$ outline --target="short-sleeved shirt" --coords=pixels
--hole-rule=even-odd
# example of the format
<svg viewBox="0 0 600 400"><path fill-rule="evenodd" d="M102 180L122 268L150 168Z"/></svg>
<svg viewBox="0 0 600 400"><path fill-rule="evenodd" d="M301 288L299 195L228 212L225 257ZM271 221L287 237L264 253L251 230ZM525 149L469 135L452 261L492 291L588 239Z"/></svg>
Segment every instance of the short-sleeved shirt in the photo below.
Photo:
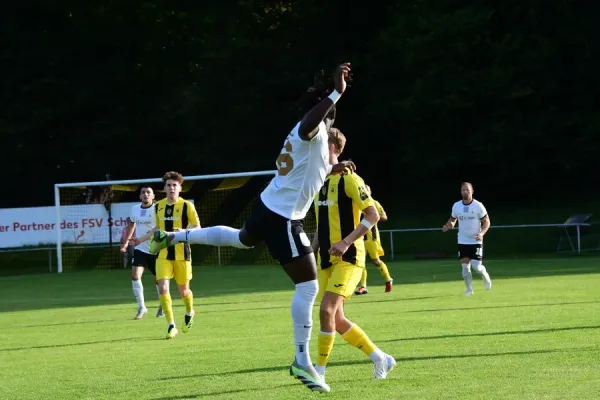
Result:
<svg viewBox="0 0 600 400"><path fill-rule="evenodd" d="M374 206L374 201L368 193L363 180L356 173L349 173L345 175L330 175L316 197L315 202L315 207L317 222L317 231L319 243L319 264L322 269L329 268L335 261L342 260L358 266L365 267L365 253L364 240L362 236L349 247L345 254L340 257L330 255L328 251L332 245L340 241L353 231L360 223L362 211L370 206Z"/></svg>
<svg viewBox="0 0 600 400"><path fill-rule="evenodd" d="M482 244L482 240L478 240L474 237L481 231L481 220L488 215L487 211L483 204L474 199L468 204L464 204L462 200L458 201L452 206L451 217L458 220L458 244Z"/></svg>
<svg viewBox="0 0 600 400"><path fill-rule="evenodd" d="M166 198L157 202L155 206L155 210L156 226L161 230L171 232L181 229L187 229L190 227L200 227L199 217L193 203L187 200L180 198L173 204L168 204ZM173 246L170 246L161 250L158 255L158 259L162 259L182 261L191 261L191 252L189 244L185 243L179 243Z"/></svg>

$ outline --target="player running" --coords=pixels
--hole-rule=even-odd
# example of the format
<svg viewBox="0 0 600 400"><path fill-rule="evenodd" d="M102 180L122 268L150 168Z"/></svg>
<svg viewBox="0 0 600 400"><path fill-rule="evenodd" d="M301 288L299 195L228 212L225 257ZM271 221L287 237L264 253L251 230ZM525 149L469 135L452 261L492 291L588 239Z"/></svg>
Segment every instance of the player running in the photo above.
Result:
<svg viewBox="0 0 600 400"><path fill-rule="evenodd" d="M378 228L378 223L376 223L371 230L368 231L364 238L365 248L370 259L377 267L381 275L385 281L385 293L392 291L393 280L385 263L379 258L385 254L382 246ZM364 268L361 279L359 288L355 292L356 295L363 295L368 293L367 286L367 268ZM379 222L384 222L388 219L384 209L378 201L374 199L374 204L380 216ZM365 187L369 195L372 196L371 188L366 184Z"/></svg>
<svg viewBox="0 0 600 400"><path fill-rule="evenodd" d="M133 245L130 241L134 233L139 236L143 236L150 232L155 225L155 216L153 204L155 197L153 190L150 186L142 186L140 193L141 204L136 205L132 207L130 216L128 218L128 224L124 231L124 242L120 252L127 253L129 245ZM136 320L141 319L148 311L145 305L143 283L142 285L141 276L146 268L151 272L157 290L157 294L160 296L158 284L156 277L156 256L152 254L149 249L149 242L145 241L136 245L133 253L132 266L132 286L134 295L138 305L138 311L135 317ZM164 315L160 304L156 316L161 317Z"/></svg>
<svg viewBox="0 0 600 400"><path fill-rule="evenodd" d="M462 200L458 201L453 205L450 218L442 228L445 233L453 228L457 221L459 221L458 238L458 253L462 267L462 274L466 287L465 296L473 295L471 267L482 276L486 289L490 290L492 286L492 281L485 267L482 263L483 253L483 238L490 227L490 219L486 209L483 204L473 198L474 189L471 183L464 181L461 185L461 190Z"/></svg>

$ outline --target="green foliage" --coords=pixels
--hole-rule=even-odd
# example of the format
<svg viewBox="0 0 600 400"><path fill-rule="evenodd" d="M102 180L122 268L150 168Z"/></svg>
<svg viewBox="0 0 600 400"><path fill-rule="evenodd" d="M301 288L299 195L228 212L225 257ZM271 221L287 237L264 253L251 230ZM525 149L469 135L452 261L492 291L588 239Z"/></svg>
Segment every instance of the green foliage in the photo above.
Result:
<svg viewBox="0 0 600 400"><path fill-rule="evenodd" d="M103 179L106 172L117 178L159 176L166 167L190 174L271 168L283 134L295 123L291 106L311 82L313 74L320 69L331 70L339 61L352 60L357 81L340 106L338 125L352 138L346 152L365 166L361 173L375 181L378 171L360 151L366 132L372 142L389 144L377 150L393 173L408 175L408 182L464 176L489 180L491 188L519 177L529 184L552 178L565 179L591 167L600 146L595 138L600 123L594 98L600 86L596 71L600 67L596 47L600 32L588 3L531 0L499 2L411 1L364 4L353 8L344 2L239 0L228 4L207 1L183 5L160 0L131 2L107 0L92 2L39 2L38 6L7 13L2 24L7 41L2 53L4 88L0 95L4 108L0 128L4 141L14 146L3 161L19 168L23 180L41 183L50 197L49 184L59 181ZM127 157L133 152L161 157L163 164L132 163ZM476 154L467 161L462 153Z"/></svg>

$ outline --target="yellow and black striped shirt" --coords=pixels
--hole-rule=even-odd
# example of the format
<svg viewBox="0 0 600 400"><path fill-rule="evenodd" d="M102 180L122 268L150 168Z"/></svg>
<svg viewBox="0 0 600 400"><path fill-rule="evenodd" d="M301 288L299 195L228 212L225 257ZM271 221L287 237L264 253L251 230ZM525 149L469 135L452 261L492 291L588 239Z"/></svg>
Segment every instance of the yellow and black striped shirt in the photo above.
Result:
<svg viewBox="0 0 600 400"><path fill-rule="evenodd" d="M328 251L332 245L338 242L348 235L360 224L361 212L369 206L373 206L374 202L367 191L363 180L356 173L350 173L346 175L332 175L328 176L322 188L315 198L315 208L317 223L317 232L319 243L318 265L323 269L329 268L335 263L341 260L361 267L365 267L365 250L363 237L361 237L350 246L345 254L340 257L330 255Z"/></svg>
<svg viewBox="0 0 600 400"><path fill-rule="evenodd" d="M367 233L364 237L365 242L366 241L370 240L373 241L380 242L380 237L378 227L376 223L373 228L367 232ZM376 200L374 200L374 204L380 216L385 216L386 214L383 208L380 203Z"/></svg>
<svg viewBox="0 0 600 400"><path fill-rule="evenodd" d="M167 198L159 201L155 204L156 227L161 230L172 232L178 229L186 229L190 227L200 227L199 219L194 204L189 201L180 198L173 204L167 204ZM182 261L191 261L191 252L189 244L180 243L163 249L158 253L158 258L162 259Z"/></svg>

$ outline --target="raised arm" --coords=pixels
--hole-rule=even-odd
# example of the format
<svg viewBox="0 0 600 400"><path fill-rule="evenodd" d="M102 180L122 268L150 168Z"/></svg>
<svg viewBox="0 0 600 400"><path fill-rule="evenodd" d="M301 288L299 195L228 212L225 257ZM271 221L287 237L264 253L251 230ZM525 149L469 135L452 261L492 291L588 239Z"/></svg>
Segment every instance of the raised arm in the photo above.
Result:
<svg viewBox="0 0 600 400"><path fill-rule="evenodd" d="M300 137L305 140L310 140L317 134L319 125L330 112L332 108L342 95L346 88L346 79L348 78L350 71L350 63L343 63L337 67L334 78L335 86L335 90L326 98L322 100L308 112L304 116L300 124L298 132Z"/></svg>

